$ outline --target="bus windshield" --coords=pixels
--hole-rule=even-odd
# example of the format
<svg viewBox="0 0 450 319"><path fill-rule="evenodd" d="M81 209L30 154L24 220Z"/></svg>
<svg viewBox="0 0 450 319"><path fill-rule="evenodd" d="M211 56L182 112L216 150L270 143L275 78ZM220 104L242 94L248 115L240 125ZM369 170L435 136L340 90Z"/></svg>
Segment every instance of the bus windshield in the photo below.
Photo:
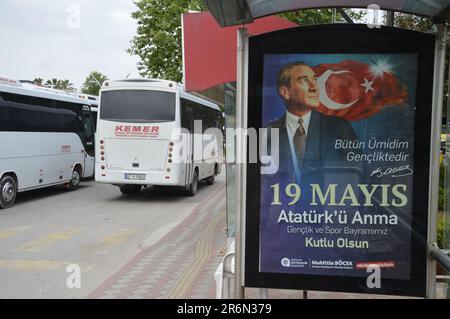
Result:
<svg viewBox="0 0 450 319"><path fill-rule="evenodd" d="M175 93L146 90L116 90L112 91L106 91L101 94L100 114L100 118L104 120L139 123L154 122L166 122L175 120Z"/></svg>

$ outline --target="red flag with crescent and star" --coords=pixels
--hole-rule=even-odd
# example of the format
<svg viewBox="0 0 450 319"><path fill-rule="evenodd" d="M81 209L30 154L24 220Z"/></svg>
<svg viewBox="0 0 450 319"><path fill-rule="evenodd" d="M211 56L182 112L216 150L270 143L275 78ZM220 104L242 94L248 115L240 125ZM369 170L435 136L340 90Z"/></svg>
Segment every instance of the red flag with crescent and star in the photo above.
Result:
<svg viewBox="0 0 450 319"><path fill-rule="evenodd" d="M377 113L387 106L399 105L405 103L408 96L406 86L401 84L386 61L379 61L373 64L369 64L351 60L346 60L339 63L329 64L321 64L312 68L317 76L317 85L319 92L320 105L318 111L325 114L341 117L351 121L355 121L367 118Z"/></svg>

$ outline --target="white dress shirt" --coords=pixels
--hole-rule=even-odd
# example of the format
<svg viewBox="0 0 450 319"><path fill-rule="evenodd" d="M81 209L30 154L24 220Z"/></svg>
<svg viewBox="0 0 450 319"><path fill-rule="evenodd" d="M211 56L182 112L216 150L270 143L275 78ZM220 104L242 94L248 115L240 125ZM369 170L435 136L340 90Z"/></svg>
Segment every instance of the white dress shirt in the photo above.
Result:
<svg viewBox="0 0 450 319"><path fill-rule="evenodd" d="M294 165L294 169L297 182L301 181L300 180L300 171L297 160L296 152L295 152L293 140L295 133L300 125L298 122L301 117L303 121L303 128L304 126L306 137L308 134L308 130L311 117L311 111L300 117L293 114L287 111L286 112L286 125L289 142L291 153L292 161Z"/></svg>

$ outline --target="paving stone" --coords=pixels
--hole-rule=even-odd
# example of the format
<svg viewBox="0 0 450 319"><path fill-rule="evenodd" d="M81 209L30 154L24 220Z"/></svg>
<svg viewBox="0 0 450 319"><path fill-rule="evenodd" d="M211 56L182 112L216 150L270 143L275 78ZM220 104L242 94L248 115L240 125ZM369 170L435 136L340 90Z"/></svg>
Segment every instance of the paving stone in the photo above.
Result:
<svg viewBox="0 0 450 319"><path fill-rule="evenodd" d="M132 260L122 269L108 279L112 284L102 290L93 294L103 298L107 296L113 298L121 297L135 299L143 297L161 299L165 296L194 259L199 238L205 226L213 220L219 212L208 214L199 211L190 218L191 226L175 228L173 234L169 234L153 246L144 249L139 256ZM193 285L187 292L189 298L215 298L215 282L213 276L218 264L217 257L226 240L225 225L225 214L223 220L218 227L212 245L211 257L201 270Z"/></svg>

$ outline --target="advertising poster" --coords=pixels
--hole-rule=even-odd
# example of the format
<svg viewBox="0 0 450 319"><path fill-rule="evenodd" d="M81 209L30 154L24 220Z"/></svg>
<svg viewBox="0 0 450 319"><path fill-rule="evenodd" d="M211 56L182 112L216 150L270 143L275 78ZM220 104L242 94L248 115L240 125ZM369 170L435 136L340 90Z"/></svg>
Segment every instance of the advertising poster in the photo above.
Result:
<svg viewBox="0 0 450 319"><path fill-rule="evenodd" d="M398 279L409 279L411 270L411 229L414 162L414 131L416 100L418 55L414 54L268 54L264 56L262 115L262 127L279 130L279 157L271 153L279 169L272 174L266 174L261 177L260 268L262 272L367 277L366 270L369 264L379 265L385 278Z"/></svg>
<svg viewBox="0 0 450 319"><path fill-rule="evenodd" d="M245 275L245 286L419 296L426 294L430 144L435 39L433 35L393 28L371 29L364 25L337 25L307 26L274 32L249 38L248 93L248 128L257 128L258 146L258 162L252 162L252 139L249 135L249 154L247 168ZM375 266L382 283L374 291L367 281Z"/></svg>

